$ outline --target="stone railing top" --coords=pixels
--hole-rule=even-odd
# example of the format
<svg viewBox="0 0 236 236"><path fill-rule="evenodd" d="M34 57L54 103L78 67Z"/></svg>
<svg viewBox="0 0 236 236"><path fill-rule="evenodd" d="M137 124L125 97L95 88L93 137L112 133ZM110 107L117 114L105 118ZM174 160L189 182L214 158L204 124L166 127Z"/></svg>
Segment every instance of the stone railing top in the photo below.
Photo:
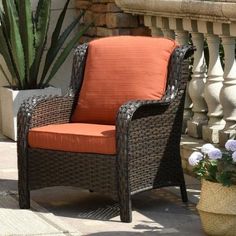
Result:
<svg viewBox="0 0 236 236"><path fill-rule="evenodd" d="M207 0L209 1L201 0L115 0L117 5L123 10L130 13L139 14L168 17L185 18L194 19L199 20L199 19L208 21L229 23L236 20L236 0Z"/></svg>

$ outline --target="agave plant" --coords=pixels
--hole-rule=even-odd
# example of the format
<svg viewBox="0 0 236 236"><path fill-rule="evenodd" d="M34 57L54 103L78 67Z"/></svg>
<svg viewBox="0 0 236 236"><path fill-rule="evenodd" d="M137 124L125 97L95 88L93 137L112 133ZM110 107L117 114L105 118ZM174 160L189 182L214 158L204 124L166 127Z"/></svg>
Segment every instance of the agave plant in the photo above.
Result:
<svg viewBox="0 0 236 236"><path fill-rule="evenodd" d="M83 12L61 33L62 26L70 0L66 0L64 7L60 14L51 38L51 42L45 60L42 60L43 53L45 49L50 19L51 0L39 0L36 11L33 11L31 7L31 0L2 0L2 8L0 8L0 52L4 58L13 79L8 78L2 67L0 69L2 69L11 88L22 90L25 89L34 89L47 87L54 76L67 57L74 46L78 43L79 39L86 31L90 25L84 26L67 44L61 52L61 50L64 43L74 28L78 25L83 14ZM43 68L41 72L38 71L41 67ZM40 65L44 62L44 65Z"/></svg>

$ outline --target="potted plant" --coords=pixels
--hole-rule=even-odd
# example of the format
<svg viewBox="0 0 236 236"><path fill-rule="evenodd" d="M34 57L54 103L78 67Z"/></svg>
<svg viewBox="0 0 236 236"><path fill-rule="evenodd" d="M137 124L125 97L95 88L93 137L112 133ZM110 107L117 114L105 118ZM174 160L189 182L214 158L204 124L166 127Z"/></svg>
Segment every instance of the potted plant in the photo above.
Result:
<svg viewBox="0 0 236 236"><path fill-rule="evenodd" d="M222 151L211 144L202 145L201 152L193 152L189 159L190 165L194 166L193 170L202 180L200 200L197 206L204 230L209 235L219 235L235 236L236 228L236 140L228 140L225 145L226 150Z"/></svg>
<svg viewBox="0 0 236 236"><path fill-rule="evenodd" d="M23 100L31 96L48 94L52 95L56 94L60 95L60 89L50 87L50 82L73 48L90 25L84 26L68 43L64 43L73 30L79 23L82 16L83 12L61 33L64 19L70 0L65 0L65 4L63 9L60 14L51 38L48 51L46 55L46 59L42 59L45 49L47 40L51 8L51 0L39 0L35 12L31 7L31 0L2 0L2 8L0 8L0 51L5 61L11 75L10 79L2 66L0 68L5 76L9 86L5 88L1 88L1 102L4 107L2 107L2 117L3 133L16 141L16 117L19 107Z"/></svg>

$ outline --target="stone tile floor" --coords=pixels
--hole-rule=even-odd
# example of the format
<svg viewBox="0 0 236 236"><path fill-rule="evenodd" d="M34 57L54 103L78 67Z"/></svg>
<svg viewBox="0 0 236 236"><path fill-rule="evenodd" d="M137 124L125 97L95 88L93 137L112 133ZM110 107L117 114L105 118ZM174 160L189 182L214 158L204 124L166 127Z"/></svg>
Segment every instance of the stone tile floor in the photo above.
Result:
<svg viewBox="0 0 236 236"><path fill-rule="evenodd" d="M175 188L166 188L150 191L135 195L133 198L133 222L128 224L119 222L119 211L117 203L109 197L79 189L70 187L59 187L49 188L33 191L31 195L34 202L40 205L41 209L44 209L54 215L54 219L60 220L83 235L100 236L120 236L145 235L149 236L156 235L173 235L186 236L184 235L198 236L205 235L202 230L200 220L195 207L199 197L199 190L200 184L196 179L186 176L186 181L190 200L188 204L183 204L179 196L179 189ZM0 192L12 192L17 191L17 170L16 147L16 143L11 141L0 135Z"/></svg>

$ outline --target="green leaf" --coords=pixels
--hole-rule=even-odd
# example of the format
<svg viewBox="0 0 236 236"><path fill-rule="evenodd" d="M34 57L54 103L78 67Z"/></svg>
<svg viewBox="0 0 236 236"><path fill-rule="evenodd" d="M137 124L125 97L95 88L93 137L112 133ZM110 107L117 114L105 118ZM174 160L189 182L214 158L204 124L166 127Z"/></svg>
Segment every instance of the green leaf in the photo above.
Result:
<svg viewBox="0 0 236 236"><path fill-rule="evenodd" d="M45 0L39 0L37 6L34 19L34 20L37 25L39 18L40 12L44 4Z"/></svg>
<svg viewBox="0 0 236 236"><path fill-rule="evenodd" d="M215 165L215 162L213 165L209 165L208 168L209 176L212 180L216 180L217 169L217 165Z"/></svg>
<svg viewBox="0 0 236 236"><path fill-rule="evenodd" d="M36 11L34 19L35 29L35 46L36 48L40 47L45 40L47 36L48 29L50 18L51 0L39 0Z"/></svg>
<svg viewBox="0 0 236 236"><path fill-rule="evenodd" d="M3 13L1 7L0 10L0 20L1 24L2 34L4 38L4 39L1 40L3 43L6 42L7 50L8 54L9 52L10 62L6 55L5 61L9 62L8 67L10 71L11 73L11 69L9 67L13 67L14 72L12 71L13 78L15 78L18 86L21 87L21 83L18 71L17 72L17 68L15 64L11 48L10 41L10 35L8 34L8 30L6 28L5 18L6 18L5 14ZM4 55L6 54L4 53L3 53Z"/></svg>
<svg viewBox="0 0 236 236"><path fill-rule="evenodd" d="M10 29L9 14L8 10L7 12L6 0L2 0L2 3L4 14L1 10L1 22L5 28L6 29ZM8 38L10 39L10 30L8 30L5 32L7 37Z"/></svg>
<svg viewBox="0 0 236 236"><path fill-rule="evenodd" d="M42 75L40 82L40 84L42 84L51 66L59 51L62 47L64 43L77 24L79 23L81 18L84 14L84 12L82 12L65 30L58 39L55 38L51 43L51 45L47 53L44 67ZM54 36L57 34L53 34Z"/></svg>
<svg viewBox="0 0 236 236"><path fill-rule="evenodd" d="M9 53L8 47L4 36L2 26L0 26L0 54L2 54L3 57L5 61L9 71L10 72L12 77L14 78L15 77L15 73L11 57Z"/></svg>
<svg viewBox="0 0 236 236"><path fill-rule="evenodd" d="M19 15L19 0L14 0L14 1L18 15Z"/></svg>
<svg viewBox="0 0 236 236"><path fill-rule="evenodd" d="M47 86L60 67L64 62L74 46L77 44L80 38L87 30L91 25L93 23L91 23L86 26L72 39L71 40L64 49L55 62L49 75L46 81L45 80L44 86Z"/></svg>
<svg viewBox="0 0 236 236"><path fill-rule="evenodd" d="M220 172L222 173L218 173L217 177L217 181L223 184L223 186L230 186L231 184L231 173L229 172Z"/></svg>
<svg viewBox="0 0 236 236"><path fill-rule="evenodd" d="M36 87L37 83L37 80L39 72L40 64L42 60L42 57L45 46L47 39L47 35L49 24L50 18L50 14L51 0L40 0L37 7L35 19L35 59L30 71L30 75L31 81L30 87Z"/></svg>
<svg viewBox="0 0 236 236"><path fill-rule="evenodd" d="M33 64L35 54L34 41L33 27L32 18L31 5L31 1L29 0L20 0L18 1L19 5L19 11L20 13L19 18L19 22L21 37L23 45L24 52L25 58L25 64L26 82L29 82L30 78L30 73L29 75L31 65Z"/></svg>
<svg viewBox="0 0 236 236"><path fill-rule="evenodd" d="M23 47L20 35L19 27L18 22L18 17L16 7L14 1L15 0L2 0L3 5L6 17L6 22L8 22L7 29L9 29L10 40L10 44L14 61L18 73L15 74L19 76L19 77L18 80L19 78L20 87L25 85L25 61Z"/></svg>
<svg viewBox="0 0 236 236"><path fill-rule="evenodd" d="M52 35L51 42L51 46L58 40L61 30L62 26L65 16L70 0L67 0L61 13L59 17L54 31Z"/></svg>
<svg viewBox="0 0 236 236"><path fill-rule="evenodd" d="M51 42L46 58L42 75L40 82L40 84L41 84L45 77L51 65L51 64L58 52L54 52L54 50L53 49L55 44L57 44L58 38L60 34L62 26L65 16L70 0L67 0L61 13L59 17L56 25L51 38ZM60 47L58 50L59 51Z"/></svg>

